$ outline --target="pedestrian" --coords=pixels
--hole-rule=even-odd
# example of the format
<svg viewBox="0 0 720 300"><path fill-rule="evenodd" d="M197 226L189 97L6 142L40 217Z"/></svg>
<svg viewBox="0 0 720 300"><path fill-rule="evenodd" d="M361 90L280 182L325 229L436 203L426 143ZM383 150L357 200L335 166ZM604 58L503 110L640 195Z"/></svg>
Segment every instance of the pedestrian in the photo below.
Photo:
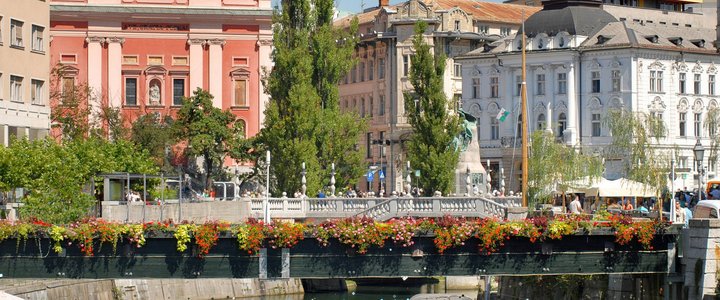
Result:
<svg viewBox="0 0 720 300"><path fill-rule="evenodd" d="M574 200L570 203L569 208L571 214L579 214L584 213L584 211L581 204L579 200L579 196L577 195L576 194Z"/></svg>

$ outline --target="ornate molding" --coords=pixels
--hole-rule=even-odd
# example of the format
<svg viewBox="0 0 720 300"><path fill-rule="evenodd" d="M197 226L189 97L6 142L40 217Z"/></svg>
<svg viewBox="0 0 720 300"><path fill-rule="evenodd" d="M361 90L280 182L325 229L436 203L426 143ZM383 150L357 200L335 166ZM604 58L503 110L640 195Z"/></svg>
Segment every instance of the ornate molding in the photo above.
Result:
<svg viewBox="0 0 720 300"><path fill-rule="evenodd" d="M713 62L711 62L709 67L707 69L707 73L710 74L715 74L717 73L717 69Z"/></svg>
<svg viewBox="0 0 720 300"><path fill-rule="evenodd" d="M693 112L698 113L702 112L704 105L702 100L700 99L696 99L694 102L693 106L692 108Z"/></svg>
<svg viewBox="0 0 720 300"><path fill-rule="evenodd" d="M708 104L707 109L709 111L718 108L718 104L716 100L715 99L711 99Z"/></svg>
<svg viewBox="0 0 720 300"><path fill-rule="evenodd" d="M666 68L666 67L663 63L658 60L655 60L654 62L649 65L648 64L648 69L653 70L665 70ZM642 67L642 64L641 65Z"/></svg>
<svg viewBox="0 0 720 300"><path fill-rule="evenodd" d="M106 42L109 43L120 43L121 45L124 44L125 40L125 38L121 37L108 37L107 39L106 37Z"/></svg>
<svg viewBox="0 0 720 300"><path fill-rule="evenodd" d="M566 105L565 101L559 101L555 106L555 110L558 114L561 113L567 113L568 111L567 105Z"/></svg>
<svg viewBox="0 0 720 300"><path fill-rule="evenodd" d="M648 109L652 112L661 112L666 110L666 105L664 101L659 97L655 97L650 104L649 106L648 104Z"/></svg>
<svg viewBox="0 0 720 300"><path fill-rule="evenodd" d="M702 73L703 71L703 70L702 66L701 66L699 61L698 61L693 68L693 70L692 68L693 73Z"/></svg>
<svg viewBox="0 0 720 300"><path fill-rule="evenodd" d="M206 44L206 40L202 39L188 39L187 42L188 45L204 45Z"/></svg>
<svg viewBox="0 0 720 300"><path fill-rule="evenodd" d="M589 102L587 106L590 110L596 111L602 109L603 106L602 103L598 97L593 97Z"/></svg>
<svg viewBox="0 0 720 300"><path fill-rule="evenodd" d="M542 101L538 101L540 102L536 103L533 109L533 111L536 115L540 113L544 113L546 111L546 107L545 105Z"/></svg>
<svg viewBox="0 0 720 300"><path fill-rule="evenodd" d="M87 36L85 40L87 44L94 43L98 43L102 44L106 42L106 38L97 36Z"/></svg>
<svg viewBox="0 0 720 300"><path fill-rule="evenodd" d="M226 44L226 40L222 39L209 39L208 41L207 39L207 44L210 45L218 45L222 47L223 46Z"/></svg>
<svg viewBox="0 0 720 300"><path fill-rule="evenodd" d="M689 69L687 65L683 62L679 62L675 64L674 69L675 69L680 72L688 72Z"/></svg>
<svg viewBox="0 0 720 300"><path fill-rule="evenodd" d="M610 101L609 106L610 108L615 109L620 109L624 107L624 102L622 98L618 97L613 97Z"/></svg>
<svg viewBox="0 0 720 300"><path fill-rule="evenodd" d="M687 112L689 107L688 101L686 98L682 98L679 102L677 107L677 111L680 112Z"/></svg>
<svg viewBox="0 0 720 300"><path fill-rule="evenodd" d="M500 110L500 107L497 102L492 102L488 104L487 108L487 112L491 117L495 117Z"/></svg>

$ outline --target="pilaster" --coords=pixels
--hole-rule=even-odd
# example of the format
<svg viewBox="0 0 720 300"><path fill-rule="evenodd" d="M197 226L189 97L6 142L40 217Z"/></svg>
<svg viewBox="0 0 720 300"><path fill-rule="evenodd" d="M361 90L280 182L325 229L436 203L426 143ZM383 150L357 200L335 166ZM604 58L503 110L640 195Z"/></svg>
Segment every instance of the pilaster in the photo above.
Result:
<svg viewBox="0 0 720 300"><path fill-rule="evenodd" d="M259 76L262 76L264 70L270 71L272 68L271 52L272 52L272 39L258 39L259 53L259 68L258 72ZM258 80L257 84L258 84L259 97L258 100L258 116L259 124L258 128L262 128L264 121L265 116L264 113L266 106L270 99L269 95L265 93L262 85L262 81Z"/></svg>
<svg viewBox="0 0 720 300"><path fill-rule="evenodd" d="M218 108L222 108L223 101L222 62L222 48L226 42L222 39L212 39L207 41L209 45L209 91L212 96L213 94L213 105Z"/></svg>
<svg viewBox="0 0 720 300"><path fill-rule="evenodd" d="M188 41L190 56L189 60L190 68L190 72L189 85L191 94L198 88L203 88L203 46L205 45L206 41L202 39L189 39Z"/></svg>
<svg viewBox="0 0 720 300"><path fill-rule="evenodd" d="M576 70L575 62L574 61L568 64L567 77L567 98L568 96L567 105L568 112L567 117L567 127L563 134L566 145L573 146L575 145L578 124L577 107L576 78L575 74Z"/></svg>
<svg viewBox="0 0 720 300"><path fill-rule="evenodd" d="M88 104L92 112L96 112L100 110L102 97L102 44L107 41L105 37L90 36L86 38L86 42L88 45L88 68L87 72L88 76L87 83L90 90L88 98ZM91 120L92 123L97 120Z"/></svg>
<svg viewBox="0 0 720 300"><path fill-rule="evenodd" d="M107 91L108 95L108 102L111 107L121 107L123 103L122 98L122 45L126 39L118 37L111 37L106 39L108 46L108 87Z"/></svg>

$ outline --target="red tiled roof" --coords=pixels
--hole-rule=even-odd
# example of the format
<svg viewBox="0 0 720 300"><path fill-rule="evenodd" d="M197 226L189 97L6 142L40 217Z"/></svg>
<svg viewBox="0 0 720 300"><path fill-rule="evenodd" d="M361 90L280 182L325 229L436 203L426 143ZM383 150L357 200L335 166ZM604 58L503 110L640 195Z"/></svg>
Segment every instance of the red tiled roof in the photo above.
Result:
<svg viewBox="0 0 720 300"><path fill-rule="evenodd" d="M522 5L498 3L473 0L424 0L423 2L430 6L434 6L443 9L449 9L457 7L472 15L473 19L477 21L517 24L521 23L522 11L525 10L525 19L542 9L542 7L535 7ZM355 16L358 18L359 24L365 24L373 21L381 8L377 8L370 11L345 17L334 22L336 26L343 27L348 26ZM405 3L389 6L392 10Z"/></svg>

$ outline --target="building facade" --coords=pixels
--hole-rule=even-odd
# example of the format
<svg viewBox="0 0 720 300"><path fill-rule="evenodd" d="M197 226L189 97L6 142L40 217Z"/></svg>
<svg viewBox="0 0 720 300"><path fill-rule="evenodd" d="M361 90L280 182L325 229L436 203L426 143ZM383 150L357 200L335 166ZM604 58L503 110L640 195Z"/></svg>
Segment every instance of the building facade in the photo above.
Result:
<svg viewBox="0 0 720 300"><path fill-rule="evenodd" d="M41 139L48 135L50 123L49 91L50 69L49 24L50 26L48 2L39 0L30 0L26 1L0 1L0 145L7 147L12 137L18 138Z"/></svg>
<svg viewBox="0 0 720 300"><path fill-rule="evenodd" d="M612 14L613 9L603 8L601 1L546 1L544 10L529 18L526 23L527 43L526 81L528 101L528 129L551 131L559 141L586 154L603 155L603 148L613 142L609 130L603 121L609 110L619 109L661 117L668 131L666 137L660 140L657 149L671 155L674 148L678 168L687 170L675 186L692 187L696 185L692 175L697 174L692 149L698 139L707 147L716 131L703 125L709 110L718 106L717 68L720 59L712 42L716 37L715 29L692 25L693 14L674 13L625 7L621 16ZM458 58L463 67L463 102L465 110L477 117L482 156L503 168L511 190L520 189L520 127L521 48L521 35L511 36ZM606 177L611 179L621 177L622 158L605 158ZM707 150L704 162L710 178L717 176L717 162L708 160ZM502 108L512 113L503 121L499 120L498 115ZM655 22L639 20L639 16ZM638 17L629 20L627 14ZM598 20L589 24L584 20Z"/></svg>
<svg viewBox="0 0 720 300"><path fill-rule="evenodd" d="M198 87L207 90L214 96L213 104L218 108L231 111L245 123L246 136L253 136L258 132L263 121L264 106L268 100L261 83L262 71L271 67L272 13L270 0L50 0L51 67L62 66L62 86L87 82L92 94L89 105L94 112L105 106L119 109L128 125L142 115L150 113L173 116L182 103L182 97L190 96Z"/></svg>
<svg viewBox="0 0 720 300"><path fill-rule="evenodd" d="M387 193L403 190L404 182L412 171L412 162L407 161L404 146L411 132L405 113L403 93L413 90L408 78L413 52L412 39L416 22L422 20L428 23L427 42L444 51L447 57L444 85L447 97L459 104L462 93L462 77L460 65L455 63L454 57L468 52L488 43L511 35L518 30L523 14L528 17L540 9L530 7L469 0L408 1L391 7L386 0L381 0L378 7L368 9L363 13L338 20L335 25L346 27L354 16L358 18L361 41L355 56L358 61L355 66L340 83L340 106L343 111L354 111L368 122L369 128L358 143L359 150L364 152L368 168L372 170L382 170L385 177L384 188ZM371 184L365 177L358 181L358 187L362 190L380 190L381 180L376 174Z"/></svg>

